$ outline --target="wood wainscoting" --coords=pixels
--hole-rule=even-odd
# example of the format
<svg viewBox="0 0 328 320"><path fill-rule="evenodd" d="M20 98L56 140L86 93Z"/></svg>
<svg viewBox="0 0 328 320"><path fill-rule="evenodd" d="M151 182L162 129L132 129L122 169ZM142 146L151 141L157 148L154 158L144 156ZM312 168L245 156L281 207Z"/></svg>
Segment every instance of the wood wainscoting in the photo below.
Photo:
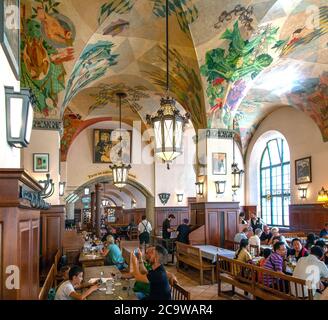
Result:
<svg viewBox="0 0 328 320"><path fill-rule="evenodd" d="M135 223L133 224L138 224L141 222L143 214L144 215L146 215L146 209L144 208L133 208L135 209L130 209L118 211L116 214L116 223L119 224L123 224L127 225L131 222Z"/></svg>
<svg viewBox="0 0 328 320"><path fill-rule="evenodd" d="M38 299L39 287L39 273L40 229L40 209L33 209L30 201L20 197L20 187L26 189L29 194L34 195L41 191L41 186L22 169L0 169L0 273L0 299L9 300L29 300ZM10 288L6 285L8 277L12 276L19 271L19 282L15 285L19 285L19 289L14 287ZM11 278L9 282L13 283Z"/></svg>
<svg viewBox="0 0 328 320"><path fill-rule="evenodd" d="M324 208L321 204L305 204L301 205L289 205L290 227L290 231L302 231L306 233L313 232L317 234L324 228L324 224L328 222L328 208Z"/></svg>
<svg viewBox="0 0 328 320"><path fill-rule="evenodd" d="M181 224L182 224L182 220L186 218L190 220L189 213L189 207L184 207L180 206L182 207L155 207L155 234L158 235L162 229L162 225L164 220L168 218L169 214L173 214L176 218L172 220L170 224L172 227L176 227Z"/></svg>
<svg viewBox="0 0 328 320"><path fill-rule="evenodd" d="M41 211L40 221L41 229L41 257L42 269L46 270L52 266L54 260L54 257L58 250L59 250L62 255L63 242L65 223L65 205L55 205L47 210Z"/></svg>

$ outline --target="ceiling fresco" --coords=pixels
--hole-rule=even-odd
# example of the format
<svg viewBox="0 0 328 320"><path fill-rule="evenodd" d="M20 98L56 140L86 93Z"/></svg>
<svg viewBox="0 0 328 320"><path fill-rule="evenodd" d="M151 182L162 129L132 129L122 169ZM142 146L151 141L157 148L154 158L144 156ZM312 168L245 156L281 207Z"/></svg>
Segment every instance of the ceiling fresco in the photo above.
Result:
<svg viewBox="0 0 328 320"><path fill-rule="evenodd" d="M266 116L281 106L290 106L302 111L315 121L321 132L324 141L328 140L327 74L328 70L328 4L326 0L169 0L170 46L170 94L178 101L180 109L190 112L194 128L232 128L235 120L243 152L245 152L255 131ZM117 119L115 92L123 90L128 94L122 110L123 116L128 122L140 119L145 122L145 114L156 112L161 94L165 94L166 51L165 44L165 0L95 0L91 2L84 0L56 1L51 0L23 0L21 16L22 43L21 48L21 85L30 87L37 97L36 114L37 118L64 119L65 131L62 140L63 155L67 154L73 136L91 119Z"/></svg>

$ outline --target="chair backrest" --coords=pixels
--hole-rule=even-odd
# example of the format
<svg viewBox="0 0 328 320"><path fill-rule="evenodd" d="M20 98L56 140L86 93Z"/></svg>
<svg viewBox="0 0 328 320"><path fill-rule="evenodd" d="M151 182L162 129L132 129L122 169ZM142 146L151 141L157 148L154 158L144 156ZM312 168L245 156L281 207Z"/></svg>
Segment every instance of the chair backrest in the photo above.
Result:
<svg viewBox="0 0 328 320"><path fill-rule="evenodd" d="M236 251L240 248L240 243L238 242L233 242L233 250Z"/></svg>
<svg viewBox="0 0 328 320"><path fill-rule="evenodd" d="M307 299L312 300L313 298L313 292L311 287L307 287L306 280L301 279L291 276L280 273L270 270L261 267L253 266L253 269L256 276L257 281L256 286L268 292L271 292L275 296L287 300L295 300L307 298Z"/></svg>
<svg viewBox="0 0 328 320"><path fill-rule="evenodd" d="M55 271L55 265L53 264L50 269L48 273L45 281L40 291L39 296L39 300L47 300L49 290L53 287L54 283Z"/></svg>
<svg viewBox="0 0 328 320"><path fill-rule="evenodd" d="M256 256L256 257L260 255L260 247L256 245L249 245L249 251L252 256Z"/></svg>
<svg viewBox="0 0 328 320"><path fill-rule="evenodd" d="M182 287L176 282L175 281L171 287L171 294L172 300L190 300L190 292L185 289Z"/></svg>
<svg viewBox="0 0 328 320"><path fill-rule="evenodd" d="M55 265L54 274L55 278L58 272L58 265L60 261L61 257L60 250L57 250L57 252L54 259L54 267Z"/></svg>
<svg viewBox="0 0 328 320"><path fill-rule="evenodd" d="M180 242L176 242L176 254L179 260L180 257L184 257L194 261L201 266L203 265L202 257L200 249Z"/></svg>

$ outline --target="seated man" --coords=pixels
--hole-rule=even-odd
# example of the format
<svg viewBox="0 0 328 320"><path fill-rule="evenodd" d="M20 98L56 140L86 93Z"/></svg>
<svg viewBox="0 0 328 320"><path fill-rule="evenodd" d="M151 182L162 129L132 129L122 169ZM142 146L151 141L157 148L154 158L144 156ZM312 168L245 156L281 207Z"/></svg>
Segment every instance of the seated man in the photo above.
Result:
<svg viewBox="0 0 328 320"><path fill-rule="evenodd" d="M320 261L325 253L322 248L318 246L314 246L310 249L310 253L308 256L300 258L296 265L293 274L294 277L306 280L313 282L312 283L313 294L315 294L317 289L324 289L320 281L320 279L324 278L328 278L328 269L324 262ZM296 293L295 292L292 287L292 292ZM305 297L307 294L305 291Z"/></svg>
<svg viewBox="0 0 328 320"><path fill-rule="evenodd" d="M249 238L249 244L253 246L258 246L260 250L261 241L260 239L262 232L262 230L260 229L256 229L255 232L255 234Z"/></svg>
<svg viewBox="0 0 328 320"><path fill-rule="evenodd" d="M241 243L239 242L243 239L249 239L247 238L248 228L244 228L242 231L242 232L236 234L234 238L234 242L239 243Z"/></svg>
<svg viewBox="0 0 328 320"><path fill-rule="evenodd" d="M97 290L99 286L97 285L93 285L85 292L81 294L77 293L75 290L75 288L80 286L83 278L83 269L78 266L74 266L70 268L69 273L68 275L69 279L63 282L56 291L55 300L83 300L93 292Z"/></svg>
<svg viewBox="0 0 328 320"><path fill-rule="evenodd" d="M110 234L107 238L107 248L103 248L102 255L106 257L105 264L108 265L114 265L120 270L124 270L127 266L124 261L121 250L120 249L116 243L115 245L115 240L113 236Z"/></svg>
<svg viewBox="0 0 328 320"><path fill-rule="evenodd" d="M272 237L272 234L270 230L269 226L265 225L264 224L263 231L260 238L261 242L261 244L266 245L267 245L269 241Z"/></svg>
<svg viewBox="0 0 328 320"><path fill-rule="evenodd" d="M319 236L321 238L328 238L328 223L325 223L324 229L321 230Z"/></svg>
<svg viewBox="0 0 328 320"><path fill-rule="evenodd" d="M131 260L133 268L133 274L136 280L145 283L149 283L150 289L149 296L144 298L143 300L171 300L171 291L167 274L163 265L163 260L167 254L167 250L161 246L158 245L154 247L149 247L146 252L145 258L147 262L151 265L151 270L147 271L145 267L141 251L139 249L138 255L138 259L135 255L131 255Z"/></svg>

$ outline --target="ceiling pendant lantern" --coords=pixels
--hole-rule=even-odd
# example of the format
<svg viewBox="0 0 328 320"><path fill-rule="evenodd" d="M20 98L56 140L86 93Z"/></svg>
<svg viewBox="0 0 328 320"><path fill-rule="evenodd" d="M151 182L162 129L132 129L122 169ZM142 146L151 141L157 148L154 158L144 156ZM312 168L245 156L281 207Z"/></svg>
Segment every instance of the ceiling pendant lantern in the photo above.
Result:
<svg viewBox="0 0 328 320"><path fill-rule="evenodd" d="M122 153L122 143L121 114L121 99L126 97L126 93L122 93L118 92L117 95L119 99L119 108L120 116L119 114L120 122L120 132L119 143L121 147L119 153L119 158L120 158L118 162L110 166L113 176L113 181L114 185L120 189L121 189L126 185L128 177L128 172L132 165L124 163L122 159L123 158Z"/></svg>
<svg viewBox="0 0 328 320"><path fill-rule="evenodd" d="M235 161L235 145L234 134L233 137L233 162L231 167L232 171L231 173L232 175L232 189L235 195L237 189L241 188L242 176L244 172L244 171L239 169L238 166L238 165ZM233 122L233 130L235 130L235 119Z"/></svg>
<svg viewBox="0 0 328 320"><path fill-rule="evenodd" d="M164 161L168 163L168 170L169 168L169 163L173 161L177 157L182 154L183 148L183 133L185 125L188 123L190 116L188 113L184 116L181 115L179 110L175 106L176 103L174 99L169 97L169 49L168 26L168 0L166 0L166 91L167 95L166 98L161 98L160 107L155 116L147 115L146 117L147 123L153 127L155 136L155 154Z"/></svg>

